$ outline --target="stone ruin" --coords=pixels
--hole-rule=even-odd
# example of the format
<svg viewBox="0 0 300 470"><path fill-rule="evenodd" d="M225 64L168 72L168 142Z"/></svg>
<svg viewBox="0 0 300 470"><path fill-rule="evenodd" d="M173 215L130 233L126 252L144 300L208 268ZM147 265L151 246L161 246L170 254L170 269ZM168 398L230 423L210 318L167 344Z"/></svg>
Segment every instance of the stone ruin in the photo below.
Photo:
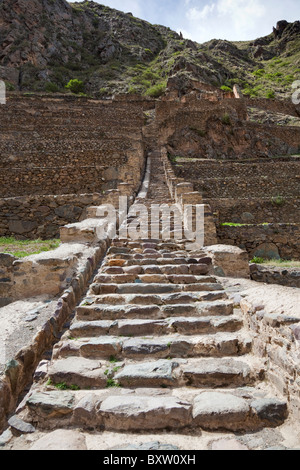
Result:
<svg viewBox="0 0 300 470"><path fill-rule="evenodd" d="M276 247L280 255L299 259L299 160L294 156L299 150L300 127L252 122L250 107L298 118L297 109L290 104L263 100L248 101L197 83L189 95L181 97L170 82L168 95L160 101L129 97L99 102L83 98L35 96L21 98L12 94L2 112L0 225L1 235L13 234L19 238L60 237L62 245L53 251L18 259L6 254L0 254L1 281L1 306L9 312L12 307L20 320L11 334L3 337L0 383L0 445L5 448L46 449L89 449L87 434L91 432L97 448L150 449L149 434L155 434L156 449L187 449L191 446L214 449L285 448L299 446L299 436L287 437L287 430L295 429L300 410L299 389L299 309L270 311L263 298L234 295L234 282L250 280L249 260L263 244ZM121 227L126 227L136 220L135 208L140 204L176 204L181 211L185 204L204 204L205 245L191 250L186 239L174 239L175 224L172 217L170 239L118 239L99 215L99 208L117 204L120 196L128 196L128 215ZM109 447L102 437L104 431L112 432L114 446ZM241 222L241 227L219 226L223 222ZM107 235L99 241L98 230L102 224ZM285 205L273 204L280 191ZM156 224L161 229L161 217Z"/></svg>

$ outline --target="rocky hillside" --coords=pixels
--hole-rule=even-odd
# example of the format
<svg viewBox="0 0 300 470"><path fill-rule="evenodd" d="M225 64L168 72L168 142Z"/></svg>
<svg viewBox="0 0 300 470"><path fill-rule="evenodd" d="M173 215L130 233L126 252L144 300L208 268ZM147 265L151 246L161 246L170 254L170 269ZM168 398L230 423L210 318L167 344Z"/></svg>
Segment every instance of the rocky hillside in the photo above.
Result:
<svg viewBox="0 0 300 470"><path fill-rule="evenodd" d="M291 93L291 83L300 77L300 21L291 24L281 20L269 36L250 42L233 42L214 40L202 45L186 39L166 27L151 24L136 18L130 13L123 13L91 1L71 4L63 0L0 0L0 78L5 79L9 88L25 91L65 92L65 86L72 78L83 81L85 93L97 97L110 96L116 93L139 93L156 97L164 92L169 77L175 75L178 79L176 83L183 93L188 79L196 79L219 88L231 89L234 83L239 83L246 95L283 98Z"/></svg>

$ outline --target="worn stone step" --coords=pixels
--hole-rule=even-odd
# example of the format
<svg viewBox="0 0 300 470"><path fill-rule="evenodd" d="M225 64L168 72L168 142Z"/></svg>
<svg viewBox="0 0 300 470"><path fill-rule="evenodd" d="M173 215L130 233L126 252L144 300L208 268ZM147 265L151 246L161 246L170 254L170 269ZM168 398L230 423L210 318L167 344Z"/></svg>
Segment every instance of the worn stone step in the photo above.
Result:
<svg viewBox="0 0 300 470"><path fill-rule="evenodd" d="M154 259L148 258L138 259L120 260L108 260L107 264L110 265L117 265L113 263L123 263L119 265L125 266L142 265L140 266L149 265L178 265L193 264L197 264L198 260L197 259L197 263L191 263L189 258L165 258L160 258ZM199 259L199 264L200 263L201 259Z"/></svg>
<svg viewBox="0 0 300 470"><path fill-rule="evenodd" d="M94 279L94 283L107 284L130 284L135 283L152 284L164 284L168 283L173 284L189 284L187 285L202 283L216 283L216 279L212 276L196 275L180 275L174 274L168 275L161 273L149 273L141 274L128 273L124 274L98 274ZM202 272L202 274L207 273L207 270Z"/></svg>
<svg viewBox="0 0 300 470"><path fill-rule="evenodd" d="M284 422L288 415L287 402L273 398L267 398L249 399L249 395L241 393L239 397L237 394L216 391L202 392L195 398L193 406L193 423L203 429L211 431L216 430L224 430L239 431L251 429L252 430L259 429L263 427L274 427L278 426Z"/></svg>
<svg viewBox="0 0 300 470"><path fill-rule="evenodd" d="M216 390L196 391L193 395L186 389L161 391L158 395L156 389L139 390L135 392L124 389L120 390L116 388L105 391L34 391L25 399L26 409L18 415L27 423L34 423L39 429L70 428L76 427L85 430L101 429L106 431L147 433L151 431L168 431L173 430L179 433L189 430L227 431L239 432L248 431L257 431L265 427L274 428L283 424L288 416L288 410L286 401L271 397L266 393L261 393L259 397L254 389Z"/></svg>
<svg viewBox="0 0 300 470"><path fill-rule="evenodd" d="M156 274L173 275L194 275L204 277L212 280L207 282L216 282L215 276L205 276L204 271L208 272L203 266L210 266L204 263L200 264L169 265L150 265L138 266L136 265L124 267L118 266L103 266L102 271L99 275L104 275L102 274L111 275L127 275L125 274L132 275ZM98 278L98 274L95 278L95 282Z"/></svg>
<svg viewBox="0 0 300 470"><path fill-rule="evenodd" d="M191 386L199 388L220 388L225 387L227 388L240 387L254 384L258 380L263 380L266 368L251 356L250 357L244 356L242 360L231 357L229 358L214 358L196 359L188 360L186 364L182 364L181 369L182 381L185 386Z"/></svg>
<svg viewBox="0 0 300 470"><path fill-rule="evenodd" d="M53 358L62 358L80 356L89 359L106 359L112 357L121 358L143 359L146 357L165 359L172 357L184 358L185 357L213 357L238 356L246 354L251 351L252 343L252 339L242 332L237 333L219 333L213 334L188 336L180 335L173 335L157 337L138 337L134 338L107 336L74 340L66 340L59 343L55 346L53 353Z"/></svg>
<svg viewBox="0 0 300 470"><path fill-rule="evenodd" d="M171 318L163 320L145 319L118 320L112 321L105 320L101 321L96 321L74 322L71 326L67 335L74 337L95 337L105 335L123 336L164 335L178 333L186 335L204 334L218 332L233 332L237 331L243 327L243 322L240 316L222 317L208 317L183 317Z"/></svg>
<svg viewBox="0 0 300 470"><path fill-rule="evenodd" d="M229 300L219 301L214 301L202 302L196 301L188 303L179 303L180 301L184 302L184 298L179 299L171 304L163 304L161 298L153 298L148 298L149 302L146 300L145 305L139 305L129 301L121 304L115 303L105 303L107 298L102 302L96 299L87 304L83 303L76 309L76 320L90 321L103 320L113 321L121 319L153 319L158 320L173 317L184 317L191 316L195 317L216 316L227 316L233 314L233 302ZM152 301L156 301L155 305Z"/></svg>
<svg viewBox="0 0 300 470"><path fill-rule="evenodd" d="M48 372L48 377L53 385L63 384L69 387L75 387L80 389L95 388L101 389L107 387L107 376L105 373L107 369L106 365L99 361L91 360L80 357L70 357L65 359L53 361Z"/></svg>
<svg viewBox="0 0 300 470"><path fill-rule="evenodd" d="M116 284L105 284L95 283L91 285L90 290L94 295L111 294L120 294L118 295L127 294L168 294L180 292L197 292L204 291L208 292L219 291L223 291L222 284L214 283L196 282L192 284L180 284L138 283Z"/></svg>
<svg viewBox="0 0 300 470"><path fill-rule="evenodd" d="M256 365L254 371L247 362L231 358L217 359L208 359L194 359L184 360L180 359L166 360L161 360L149 362L127 363L114 374L114 380L120 385L128 388L139 387L160 387L164 386L175 387L185 387L190 386L200 388L204 388L239 387L253 384L258 378L263 376L264 372L264 368Z"/></svg>
<svg viewBox="0 0 300 470"><path fill-rule="evenodd" d="M199 292L179 292L168 294L122 294L124 295L116 294L110 294L94 295L94 293L89 291L88 295L89 295L88 299L92 299L94 305L100 304L102 305L107 304L123 306L124 305L162 305L185 304L190 304L202 302L210 302L220 300L228 300L226 292L222 290L223 291L217 291L209 292L205 291ZM87 302L86 305L91 305L90 300L86 300L81 306Z"/></svg>

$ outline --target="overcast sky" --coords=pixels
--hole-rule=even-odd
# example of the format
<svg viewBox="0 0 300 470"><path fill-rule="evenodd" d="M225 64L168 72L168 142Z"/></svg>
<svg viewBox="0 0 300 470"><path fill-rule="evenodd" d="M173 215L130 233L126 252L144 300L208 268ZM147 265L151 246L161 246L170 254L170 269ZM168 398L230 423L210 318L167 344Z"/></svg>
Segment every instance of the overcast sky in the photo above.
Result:
<svg viewBox="0 0 300 470"><path fill-rule="evenodd" d="M269 34L278 21L283 19L292 22L300 19L300 0L173 0L95 0L99 3L126 12L131 12L135 16L146 20L152 23L165 25L178 32L182 31L185 38L190 38L201 43L214 38L233 40L250 40Z"/></svg>

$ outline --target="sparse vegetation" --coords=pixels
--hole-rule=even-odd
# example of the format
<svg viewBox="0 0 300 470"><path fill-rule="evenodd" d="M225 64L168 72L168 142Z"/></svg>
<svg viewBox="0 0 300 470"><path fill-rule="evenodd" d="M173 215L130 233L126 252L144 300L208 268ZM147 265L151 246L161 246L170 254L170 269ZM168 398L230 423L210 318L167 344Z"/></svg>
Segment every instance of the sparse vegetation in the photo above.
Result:
<svg viewBox="0 0 300 470"><path fill-rule="evenodd" d="M47 383L47 385L55 387L57 389L62 391L69 390L77 391L80 390L80 387L76 385L72 384L73 385L68 385L64 382L58 383L53 383L50 378Z"/></svg>
<svg viewBox="0 0 300 470"><path fill-rule="evenodd" d="M49 83L46 83L45 87L45 91L49 93L54 93L59 92L60 89L59 89L58 85L52 82L47 82Z"/></svg>
<svg viewBox="0 0 300 470"><path fill-rule="evenodd" d="M275 98L275 94L274 91L269 90L268 92L267 90L266 97L266 98L270 99L274 99Z"/></svg>
<svg viewBox="0 0 300 470"><path fill-rule="evenodd" d="M221 85L221 90L225 92L231 92L233 91L232 88L228 87L230 86L223 85L222 87Z"/></svg>
<svg viewBox="0 0 300 470"><path fill-rule="evenodd" d="M293 260L275 259L267 260L263 258L258 257L254 257L251 261L251 263L259 264L267 266L281 267L284 268L300 268L300 261Z"/></svg>
<svg viewBox="0 0 300 470"><path fill-rule="evenodd" d="M22 258L31 255L49 251L57 248L60 244L60 240L56 239L48 240L43 240L39 239L35 240L17 240L13 237L0 237L0 253L7 253L17 257Z"/></svg>
<svg viewBox="0 0 300 470"><path fill-rule="evenodd" d="M221 120L224 125L231 125L231 121L230 116L228 113L226 113L223 115Z"/></svg>
<svg viewBox="0 0 300 470"><path fill-rule="evenodd" d="M154 98L158 98L164 94L166 89L166 84L164 83L160 83L151 87L146 91L145 95Z"/></svg>
<svg viewBox="0 0 300 470"><path fill-rule="evenodd" d="M106 388L120 388L120 384L118 383L113 379L109 378L107 381L106 386Z"/></svg>
<svg viewBox="0 0 300 470"><path fill-rule="evenodd" d="M284 197L280 195L276 196L278 197L273 197L272 199L272 203L276 206L280 207L284 205L285 203L286 202Z"/></svg>
<svg viewBox="0 0 300 470"><path fill-rule="evenodd" d="M263 47L265 55L254 58L252 41L243 41L237 42L223 41L226 47L222 47L222 41L213 40L201 45L194 43L192 47L188 47L189 43L169 28L162 28L132 16L124 17L115 10L88 2L71 3L73 19L82 19L82 30L78 30L75 35L65 31L58 16L50 16L48 11L41 12L41 28L46 43L50 44L57 40L57 49L50 54L45 50L37 53L42 54L50 75L46 77L42 72L46 68L28 62L22 67L24 78L22 84L23 91L46 91L51 93L66 89L76 94L86 93L95 97L112 96L119 92L137 93L158 99L165 91L165 85L169 77L175 74L185 75L212 85L226 92L231 92L234 84L238 84L246 95L253 97L273 98L272 91L277 98L286 97L294 80L298 78L300 54L299 41L297 34L288 33L275 43L273 37L268 37ZM28 35L21 26L16 28L14 41L7 50L8 56L3 58L3 66L9 63L9 56L17 51L28 55L31 45ZM122 25L113 36L110 25L112 14ZM126 30L131 24L137 32L134 38L129 39ZM19 18L20 22L26 20L26 13L20 13ZM82 83L78 86L70 83L75 80ZM109 28L100 27L103 21ZM273 57L275 49L278 55ZM203 53L207 57L203 61Z"/></svg>
<svg viewBox="0 0 300 470"><path fill-rule="evenodd" d="M84 92L84 85L82 81L77 79L71 79L65 87L68 90L75 94L79 94Z"/></svg>

